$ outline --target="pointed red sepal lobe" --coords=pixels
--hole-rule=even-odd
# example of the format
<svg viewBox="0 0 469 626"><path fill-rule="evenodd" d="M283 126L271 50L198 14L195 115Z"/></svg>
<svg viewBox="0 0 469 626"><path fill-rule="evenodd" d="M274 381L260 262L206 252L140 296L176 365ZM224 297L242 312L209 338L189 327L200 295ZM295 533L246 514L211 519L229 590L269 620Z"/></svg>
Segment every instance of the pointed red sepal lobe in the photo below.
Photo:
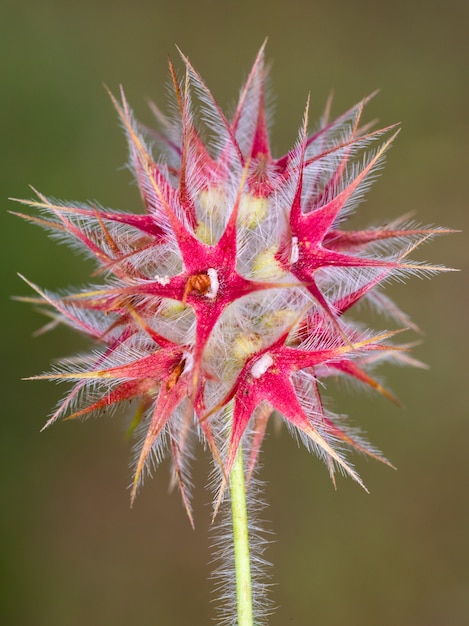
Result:
<svg viewBox="0 0 469 626"><path fill-rule="evenodd" d="M345 344L333 348L313 351L289 347L285 345L285 335L269 347L253 355L245 364L232 388L222 402L221 407L234 400L232 429L227 459L225 465L225 473L229 474L241 439L252 416L259 405L265 403L282 414L284 418L310 438L326 455L332 459L356 480L362 484L356 473L334 450L324 436L319 433L312 416L308 416L300 402L291 377L294 372L321 364L340 360L341 356L355 350L374 348L377 342L391 334L387 333L381 336L361 341L352 346ZM260 421L261 428L265 428L264 422ZM261 444L257 439L256 448Z"/></svg>

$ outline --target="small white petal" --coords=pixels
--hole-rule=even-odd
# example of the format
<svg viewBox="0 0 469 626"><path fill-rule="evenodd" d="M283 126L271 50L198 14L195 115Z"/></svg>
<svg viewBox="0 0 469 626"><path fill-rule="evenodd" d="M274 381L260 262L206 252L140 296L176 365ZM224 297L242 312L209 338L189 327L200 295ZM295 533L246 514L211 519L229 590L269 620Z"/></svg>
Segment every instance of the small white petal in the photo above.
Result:
<svg viewBox="0 0 469 626"><path fill-rule="evenodd" d="M192 371L194 363L194 358L192 354L188 352L184 352L183 354L184 362L184 367L182 373L183 374L185 374L191 371Z"/></svg>
<svg viewBox="0 0 469 626"><path fill-rule="evenodd" d="M254 379L258 379L273 365L274 361L273 357L269 353L265 353L254 363L251 369L251 374Z"/></svg>
<svg viewBox="0 0 469 626"><path fill-rule="evenodd" d="M212 268L207 269L207 274L210 280L210 288L207 293L207 297L214 299L217 294L219 286L218 275L216 269Z"/></svg>
<svg viewBox="0 0 469 626"><path fill-rule="evenodd" d="M298 239L296 236L293 236L291 242L291 246L290 263L293 264L297 262L299 258L299 254Z"/></svg>
<svg viewBox="0 0 469 626"><path fill-rule="evenodd" d="M166 276L168 275L163 276L155 275L154 279L160 284L163 286L167 285L170 281L170 277Z"/></svg>

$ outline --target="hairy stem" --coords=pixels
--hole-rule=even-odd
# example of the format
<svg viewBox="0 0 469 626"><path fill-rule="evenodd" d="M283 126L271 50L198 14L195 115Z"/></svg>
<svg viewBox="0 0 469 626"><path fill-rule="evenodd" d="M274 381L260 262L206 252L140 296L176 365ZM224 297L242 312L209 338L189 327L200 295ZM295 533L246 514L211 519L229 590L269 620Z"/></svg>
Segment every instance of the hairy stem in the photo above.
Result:
<svg viewBox="0 0 469 626"><path fill-rule="evenodd" d="M253 626L253 612L250 557L246 495L242 448L240 444L230 475L231 506L232 516L233 537L237 604L238 626Z"/></svg>

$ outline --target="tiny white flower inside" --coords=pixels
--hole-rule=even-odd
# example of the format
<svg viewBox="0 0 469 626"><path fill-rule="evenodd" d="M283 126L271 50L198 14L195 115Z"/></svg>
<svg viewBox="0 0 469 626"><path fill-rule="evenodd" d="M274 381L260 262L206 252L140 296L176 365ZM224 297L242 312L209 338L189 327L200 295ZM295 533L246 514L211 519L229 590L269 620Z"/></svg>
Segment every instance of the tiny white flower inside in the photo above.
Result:
<svg viewBox="0 0 469 626"><path fill-rule="evenodd" d="M251 369L251 374L254 379L258 379L267 372L268 369L273 365L274 361L273 357L269 353L265 353L254 363Z"/></svg>
<svg viewBox="0 0 469 626"><path fill-rule="evenodd" d="M214 268L210 268L207 270L207 274L210 280L210 288L207 293L207 297L213 299L216 297L219 287L219 283L217 271Z"/></svg>
<svg viewBox="0 0 469 626"><path fill-rule="evenodd" d="M160 284L163 286L167 285L170 281L170 279L167 275L163 276L155 275L154 279Z"/></svg>
<svg viewBox="0 0 469 626"><path fill-rule="evenodd" d="M191 371L192 371L194 363L194 359L192 354L188 352L184 352L183 355L184 363L184 367L182 373L183 374L185 374Z"/></svg>
<svg viewBox="0 0 469 626"><path fill-rule="evenodd" d="M291 242L291 246L290 263L293 264L297 262L299 258L299 256L298 237L294 236L293 235Z"/></svg>

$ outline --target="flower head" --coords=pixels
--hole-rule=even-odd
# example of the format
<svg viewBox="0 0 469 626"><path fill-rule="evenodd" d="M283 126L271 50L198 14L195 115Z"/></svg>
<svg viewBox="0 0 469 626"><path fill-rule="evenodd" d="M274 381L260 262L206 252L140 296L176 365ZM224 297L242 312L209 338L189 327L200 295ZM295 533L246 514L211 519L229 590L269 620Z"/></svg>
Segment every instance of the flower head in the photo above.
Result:
<svg viewBox="0 0 469 626"><path fill-rule="evenodd" d="M130 399L138 403L133 424L139 436L132 485L132 500L146 472L171 449L173 467L186 507L191 517L189 464L194 434L208 444L225 481L242 438L250 448L249 470L255 467L268 419L275 410L312 450L324 459L333 478L337 468L362 482L343 454L348 446L385 461L383 457L323 406L319 382L334 374L349 377L393 398L369 372L376 363L391 359L406 362L406 349L390 343L393 332L366 332L348 316L356 303L365 300L406 327L409 319L383 295L379 287L391 278L417 273L430 274L442 268L409 261L409 254L421 242L445 230L419 227L405 220L367 230L347 230L344 225L381 166L396 133L395 126L373 131L361 122L365 100L331 122L328 105L317 131L308 135L308 105L295 146L285 155L275 158L270 147L264 91L266 72L262 47L243 88L234 115L226 117L199 75L184 55L185 75L181 82L170 62L175 114L169 118L154 107L162 131L140 131L122 92L120 102L111 96L128 140L131 166L140 189L144 213L109 211L96 205L66 204L37 193L38 199L23 202L39 209L41 216L22 215L87 251L96 261L102 282L67 296L51 294L29 283L38 294L38 301L52 309L54 320L70 325L92 338L97 347L87 356L61 363L54 372L36 377L76 383L46 424L60 417L83 417Z"/></svg>

